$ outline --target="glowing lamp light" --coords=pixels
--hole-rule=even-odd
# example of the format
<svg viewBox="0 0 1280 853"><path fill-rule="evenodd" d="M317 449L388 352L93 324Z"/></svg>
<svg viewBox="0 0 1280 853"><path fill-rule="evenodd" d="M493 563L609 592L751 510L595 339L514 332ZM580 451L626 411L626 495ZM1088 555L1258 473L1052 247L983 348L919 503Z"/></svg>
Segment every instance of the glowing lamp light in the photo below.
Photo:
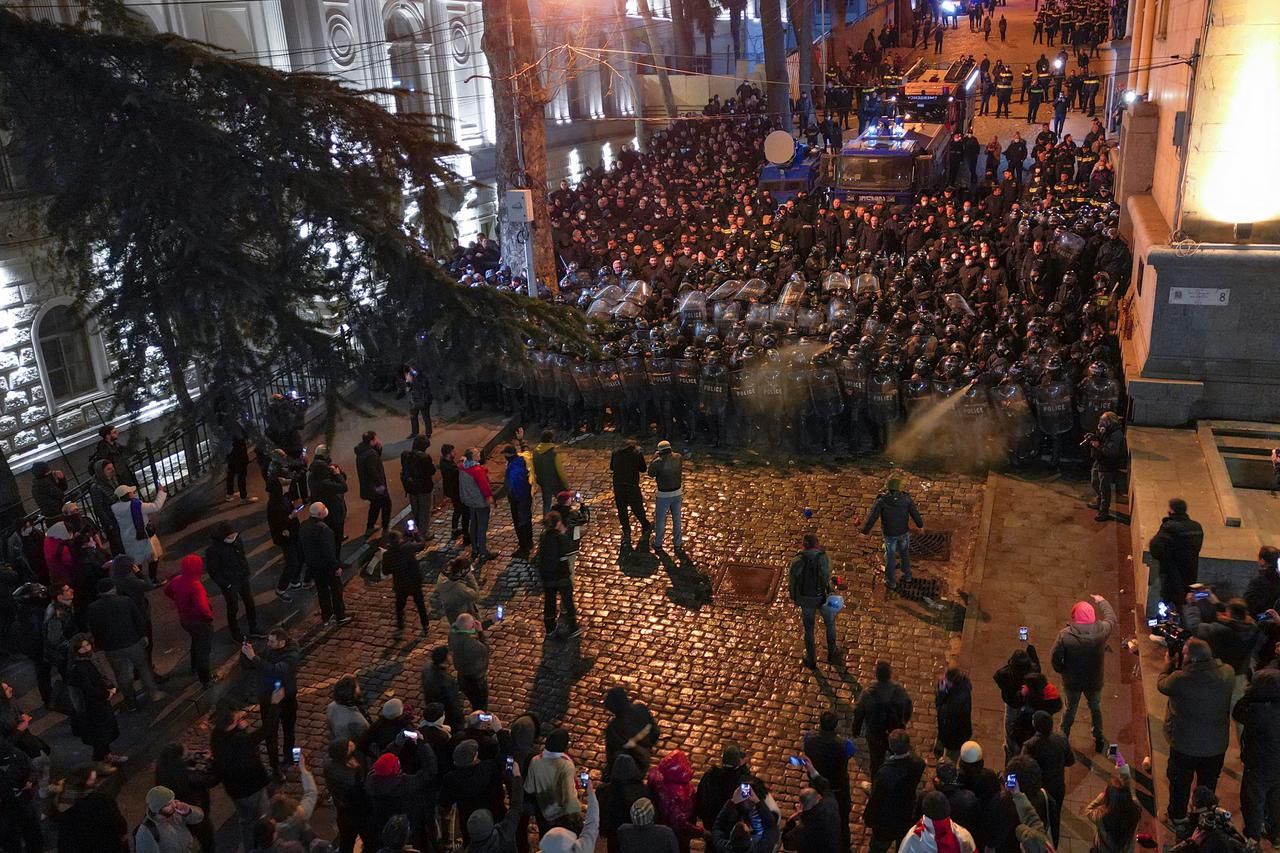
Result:
<svg viewBox="0 0 1280 853"><path fill-rule="evenodd" d="M946 15L952 15L956 13L958 7L956 3L951 0L944 0L940 5L941 11Z"/></svg>
<svg viewBox="0 0 1280 853"><path fill-rule="evenodd" d="M1130 89L1125 91L1123 95L1124 104L1131 105L1138 100L1138 93L1134 90Z"/></svg>
<svg viewBox="0 0 1280 853"><path fill-rule="evenodd" d="M965 85L966 92L972 92L980 77L980 71L975 68L970 74L967 79Z"/></svg>
<svg viewBox="0 0 1280 853"><path fill-rule="evenodd" d="M1206 151L1208 165L1200 181L1199 197L1204 210L1214 220L1235 224L1265 222L1280 216L1280 162L1271 157L1257 157L1256 140L1271 138L1280 133L1280 68L1275 61L1275 44L1256 32L1249 41L1242 45L1228 97L1217 111L1222 124L1213 131L1217 147Z"/></svg>
<svg viewBox="0 0 1280 853"><path fill-rule="evenodd" d="M1053 67L1058 70L1062 69L1064 64L1062 58L1056 58L1053 62Z"/></svg>

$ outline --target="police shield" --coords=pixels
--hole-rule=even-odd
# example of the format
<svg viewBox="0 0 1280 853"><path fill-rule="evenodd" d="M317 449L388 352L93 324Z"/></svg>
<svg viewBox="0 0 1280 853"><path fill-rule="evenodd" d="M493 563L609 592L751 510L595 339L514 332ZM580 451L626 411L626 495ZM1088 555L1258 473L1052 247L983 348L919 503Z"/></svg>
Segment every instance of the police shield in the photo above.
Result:
<svg viewBox="0 0 1280 853"><path fill-rule="evenodd" d="M619 366L616 360L610 359L601 361L594 366L594 370L602 398L605 405L616 406L624 394Z"/></svg>
<svg viewBox="0 0 1280 853"><path fill-rule="evenodd" d="M539 349L531 352L530 356L533 384L536 395L540 397L550 398L555 396L554 366L550 354L544 350Z"/></svg>
<svg viewBox="0 0 1280 853"><path fill-rule="evenodd" d="M619 367L623 390L627 399L634 402L643 400L648 390L648 379L644 356L640 355L623 357L618 359Z"/></svg>
<svg viewBox="0 0 1280 853"><path fill-rule="evenodd" d="M600 289L587 311L587 316L596 319L605 319L609 317L618 304L622 301L623 295L622 289L614 285Z"/></svg>
<svg viewBox="0 0 1280 853"><path fill-rule="evenodd" d="M754 331L762 328L771 323L772 317L772 309L776 307L771 305L760 303L753 303L748 307L745 320L748 328Z"/></svg>
<svg viewBox="0 0 1280 853"><path fill-rule="evenodd" d="M509 390L518 390L526 385L526 375L530 368L529 353L513 355L502 360L500 371L500 381L503 387Z"/></svg>
<svg viewBox="0 0 1280 853"><path fill-rule="evenodd" d="M736 302L716 302L713 308L713 319L719 334L724 337L740 318L741 312L740 305Z"/></svg>
<svg viewBox="0 0 1280 853"><path fill-rule="evenodd" d="M689 291L682 295L677 302L677 313L680 317L682 324L698 322L707 318L706 294L698 291Z"/></svg>
<svg viewBox="0 0 1280 853"><path fill-rule="evenodd" d="M724 282L712 292L707 298L712 302L731 300L736 299L738 294L741 289L743 284L741 280L731 279Z"/></svg>
<svg viewBox="0 0 1280 853"><path fill-rule="evenodd" d="M831 299L827 309L827 322L835 329L839 329L855 319L853 308L842 298L838 296Z"/></svg>
<svg viewBox="0 0 1280 853"><path fill-rule="evenodd" d="M1047 435L1056 435L1068 432L1072 429L1073 421L1070 386L1065 381L1052 381L1034 388L1033 397L1037 425L1041 431Z"/></svg>
<svg viewBox="0 0 1280 853"><path fill-rule="evenodd" d="M880 289L880 282L878 277L870 273L864 273L855 277L853 283L854 290L856 294L861 294L865 292L875 293L879 293Z"/></svg>
<svg viewBox="0 0 1280 853"><path fill-rule="evenodd" d="M859 412L866 401L868 370L865 361L859 358L845 355L837 365L836 370L842 393L849 407Z"/></svg>
<svg viewBox="0 0 1280 853"><path fill-rule="evenodd" d="M660 352L652 356L648 363L648 378L651 389L654 393L666 396L672 393L674 378L673 359Z"/></svg>
<svg viewBox="0 0 1280 853"><path fill-rule="evenodd" d="M1085 239L1073 232L1065 230L1052 241L1050 253L1054 259L1062 264L1062 268L1070 268L1083 251L1085 247Z"/></svg>
<svg viewBox="0 0 1280 853"><path fill-rule="evenodd" d="M868 380L867 410L871 420L878 424L891 423L899 418L898 389L898 381L891 371L878 371Z"/></svg>
<svg viewBox="0 0 1280 853"><path fill-rule="evenodd" d="M1080 415L1080 427L1085 432L1096 432L1099 416L1108 411L1117 412L1120 394L1118 382L1108 377L1103 377L1099 380L1087 379L1081 388Z"/></svg>
<svg viewBox="0 0 1280 853"><path fill-rule="evenodd" d="M809 376L809 391L811 403L814 412L820 416L835 416L841 411L843 404L841 391L835 368L823 365L815 367Z"/></svg>
<svg viewBox="0 0 1280 853"><path fill-rule="evenodd" d="M675 391L678 396L687 402L697 402L700 367L697 361L691 358L680 357L672 360L672 378Z"/></svg>
<svg viewBox="0 0 1280 853"><path fill-rule="evenodd" d="M753 301L758 300L768 292L769 288L768 284L762 279L758 278L753 278L746 281L738 292L735 298L741 301Z"/></svg>
<svg viewBox="0 0 1280 853"><path fill-rule="evenodd" d="M578 403L580 399L578 388L573 372L574 362L572 356L564 353L553 355L556 397L565 405L572 406Z"/></svg>
<svg viewBox="0 0 1280 853"><path fill-rule="evenodd" d="M580 396L585 405L595 407L602 405L603 399L600 379L597 372L597 366L584 361L574 363L571 370L573 378Z"/></svg>
<svg viewBox="0 0 1280 853"><path fill-rule="evenodd" d="M838 272L832 272L824 277L822 283L823 290L828 293L849 290L851 286L848 277L842 273Z"/></svg>
<svg viewBox="0 0 1280 853"><path fill-rule="evenodd" d="M709 415L723 414L728 399L727 374L725 366L717 361L710 361L702 367L699 384L699 395L698 400L700 408Z"/></svg>

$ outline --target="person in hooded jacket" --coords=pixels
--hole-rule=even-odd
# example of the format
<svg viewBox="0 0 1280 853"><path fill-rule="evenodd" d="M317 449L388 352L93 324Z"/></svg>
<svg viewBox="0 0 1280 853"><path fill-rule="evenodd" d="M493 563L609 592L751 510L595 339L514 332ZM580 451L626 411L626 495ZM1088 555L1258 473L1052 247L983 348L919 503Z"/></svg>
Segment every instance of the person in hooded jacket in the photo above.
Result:
<svg viewBox="0 0 1280 853"><path fill-rule="evenodd" d="M1062 710L1063 703L1055 687L1039 672L1030 672L1024 678L1024 685L1020 693L1021 705L1013 723L1012 740L1015 755L1020 751L1025 743L1037 733L1034 724L1034 714L1043 711L1052 717Z"/></svg>
<svg viewBox="0 0 1280 853"><path fill-rule="evenodd" d="M204 853L214 853L214 830L211 818L209 790L219 783L208 756L187 752L181 743L170 743L165 746L156 762L155 773L155 785L171 789L179 801L190 804L200 809L204 818L189 829Z"/></svg>
<svg viewBox="0 0 1280 853"><path fill-rule="evenodd" d="M206 688L213 682L209 660L211 648L213 615L206 589L200 579L203 572L203 559L197 555L186 555L181 559L179 573L168 581L164 588L165 595L173 601L180 624L190 637L190 655L192 671Z"/></svg>
<svg viewBox="0 0 1280 853"><path fill-rule="evenodd" d="M83 742L93 748L93 761L117 765L124 764L128 758L110 752L111 743L119 737L120 731L111 700L118 690L101 672L92 657L94 649L91 637L87 634L76 634L70 641L70 658L66 674L66 683L80 693L82 711L71 718L71 730Z"/></svg>
<svg viewBox="0 0 1280 853"><path fill-rule="evenodd" d="M973 794L977 803L979 819L967 827L974 836L978 847L985 850L993 841L995 831L994 820L995 807L1003 790L1003 786L995 771L985 767L982 746L975 741L968 741L962 746L957 771L957 782Z"/></svg>
<svg viewBox="0 0 1280 853"><path fill-rule="evenodd" d="M976 849L974 838L966 827L953 820L949 801L945 795L933 790L922 797L922 817L903 837L897 853L967 853L973 853Z"/></svg>
<svg viewBox="0 0 1280 853"><path fill-rule="evenodd" d="M656 810L652 801L646 798L640 798L631 805L629 821L618 828L618 853L681 853L676 834L670 826L655 824Z"/></svg>
<svg viewBox="0 0 1280 853"><path fill-rule="evenodd" d="M470 840L462 849L462 853L517 853L519 846L519 831L524 813L520 765L514 761L512 767L504 780L509 799L507 811L500 821L495 822L494 815L488 809L482 808L473 812L467 820L467 833Z"/></svg>
<svg viewBox="0 0 1280 853"><path fill-rule="evenodd" d="M605 729L605 744L606 766L612 768L618 755L625 752L631 755L642 773L647 773L651 762L652 749L659 739L660 731L658 724L644 703L632 701L623 686L613 686L606 692L603 702L604 707L613 715Z"/></svg>
<svg viewBox="0 0 1280 853"><path fill-rule="evenodd" d="M1029 644L1024 648L1017 649L1013 652L1007 662L994 673L993 678L1000 690L1002 702L1005 706L1005 759L1011 758L1019 750L1013 739L1014 722L1023 703L1024 678L1028 673L1040 671L1041 665L1034 645Z"/></svg>
<svg viewBox="0 0 1280 853"><path fill-rule="evenodd" d="M1205 786L1211 791L1215 790L1229 744L1234 677L1231 667L1215 657L1209 644L1200 638L1192 637L1186 641L1180 661L1166 654L1166 668L1156 683L1159 692L1169 697L1165 726L1170 748L1167 770L1170 786L1168 812L1170 820L1177 823L1185 819L1193 787Z"/></svg>
<svg viewBox="0 0 1280 853"><path fill-rule="evenodd" d="M885 559L885 584L888 589L895 589L897 585L897 568L900 562L902 573L902 584L911 581L911 570L909 554L909 526L913 521L918 529L923 527L922 517L911 496L901 490L901 478L895 475L887 479L885 491L879 493L860 529L863 534L869 533L876 521L880 521L884 543Z"/></svg>
<svg viewBox="0 0 1280 853"><path fill-rule="evenodd" d="M116 478L114 465L110 461L100 459L92 464L93 480L90 486L89 495L95 516L101 523L103 532L108 541L112 554L124 553L124 548L119 525L111 508L116 501L115 492L120 484Z"/></svg>
<svg viewBox="0 0 1280 853"><path fill-rule="evenodd" d="M887 661L881 660L876 663L874 670L875 682L860 695L854 711L852 730L855 737L865 733L868 749L870 774L874 777L884 760L890 734L896 730L904 728L910 722L913 711L912 700L904 688L892 680L892 667Z"/></svg>
<svg viewBox="0 0 1280 853"><path fill-rule="evenodd" d="M1106 751L1108 743L1103 733L1101 701L1106 643L1117 621L1114 609L1101 595L1091 595L1092 603L1082 601L1075 604L1071 612L1071 623L1060 631L1052 651L1051 658L1054 670L1062 675L1062 681L1066 696L1066 710L1062 723L1063 734L1069 737L1081 696L1085 697L1090 711L1095 751L1100 754ZM1101 609L1101 619L1096 613Z"/></svg>
<svg viewBox="0 0 1280 853"><path fill-rule="evenodd" d="M925 769L925 762L913 752L908 732L898 728L888 736L888 754L867 786L868 799L863 812L862 822L872 831L868 849L872 853L884 853L896 847L917 818L914 811L916 789Z"/></svg>
<svg viewBox="0 0 1280 853"><path fill-rule="evenodd" d="M457 681L450 672L448 664L451 649L446 645L441 645L433 648L420 673L421 685L424 707L439 702L443 710L444 724L455 730L460 730L464 723L463 695Z"/></svg>
<svg viewBox="0 0 1280 853"><path fill-rule="evenodd" d="M429 529L434 509L434 498L436 467L429 452L430 438L425 436L415 436L413 440L412 448L401 452L401 482L409 501L411 513L419 538L427 542L435 537Z"/></svg>
<svg viewBox="0 0 1280 853"><path fill-rule="evenodd" d="M244 636L239 627L239 604L244 603L248 636L262 636L258 626L256 608L250 583L251 571L240 535L229 522L223 521L214 525L210 533L210 543L204 554L205 567L210 577L219 588L226 604L228 629L234 642L243 643Z"/></svg>
<svg viewBox="0 0 1280 853"><path fill-rule="evenodd" d="M601 809L601 833L605 840L610 853L619 853L618 829L630 820L632 804L641 799L652 800L653 794L631 755L624 752L616 756L607 782L602 785L598 793Z"/></svg>
<svg viewBox="0 0 1280 853"><path fill-rule="evenodd" d="M983 818L976 795L959 783L957 766L944 756L938 760L934 773L934 777L927 786L923 784L917 795L916 812L925 814L924 799L931 793L940 793L947 799L951 820L966 828L974 837L977 846L979 837L976 830L970 828L982 826Z"/></svg>
<svg viewBox="0 0 1280 853"><path fill-rule="evenodd" d="M365 790L368 798L367 829L360 834L365 838L381 837L384 826L396 815L407 815L410 827L410 836L419 849L428 850L429 836L427 822L435 816L426 794L437 776L434 754L424 743L411 741L402 733L392 745L392 750L384 753L375 760L365 781ZM411 751L418 770L411 775L403 771L399 755Z"/></svg>
<svg viewBox="0 0 1280 853"><path fill-rule="evenodd" d="M1056 821L1050 825L1050 832L1056 837L1059 832L1060 813L1064 806L1066 790L1065 771L1076 763L1074 752L1065 736L1053 731L1053 717L1047 711L1039 710L1033 716L1034 734L1023 745L1023 754L1032 758L1041 769L1043 789L1054 799L1056 807L1050 814Z"/></svg>
<svg viewBox="0 0 1280 853"><path fill-rule="evenodd" d="M971 739L973 734L972 719L972 684L967 674L957 667L950 667L940 680L935 692L935 705L937 720L937 738L934 745L934 755L944 754L953 761L957 759L963 743Z"/></svg>
<svg viewBox="0 0 1280 853"><path fill-rule="evenodd" d="M66 477L63 472L51 469L47 462L37 461L32 467L31 497L46 521L52 521L61 515L67 489Z"/></svg>
<svg viewBox="0 0 1280 853"><path fill-rule="evenodd" d="M420 620L423 636L427 633L430 623L424 600L422 572L417 557L418 545L407 540L399 530L393 530L386 536L382 571L392 577L397 631L402 631L404 627L404 609L409 598L413 599Z"/></svg>
<svg viewBox="0 0 1280 853"><path fill-rule="evenodd" d="M587 811L582 829L577 833L565 827L554 827L543 836L539 843L539 853L593 853L599 836L600 807L591 781L588 779L586 787Z"/></svg>
<svg viewBox="0 0 1280 853"><path fill-rule="evenodd" d="M808 757L802 755L801 760L810 785L800 792L798 809L785 823L782 830L782 849L801 853L831 853L842 850L839 825L841 820L840 812L829 783L816 769Z"/></svg>
<svg viewBox="0 0 1280 853"><path fill-rule="evenodd" d="M332 799L338 836L337 841L339 853L352 853L357 838L364 838L365 849L372 849L374 836L367 836L366 817L370 808L364 782L367 774L367 769L364 758L351 739L338 738L330 742L323 774L327 789Z"/></svg>
<svg viewBox="0 0 1280 853"><path fill-rule="evenodd" d="M313 459L308 470L308 481L310 494L316 502L323 503L329 512L324 522L333 530L339 546L346 540L345 523L347 509L345 496L349 488L346 473L330 457L327 445L321 444L316 447Z"/></svg>
<svg viewBox="0 0 1280 853"><path fill-rule="evenodd" d="M1275 833L1280 822L1280 668L1268 667L1256 672L1250 685L1232 711L1233 718L1243 725L1240 754L1244 769L1241 781L1241 808L1243 816L1245 837L1255 842L1260 839L1265 821L1270 824L1270 832Z"/></svg>
<svg viewBox="0 0 1280 853"><path fill-rule="evenodd" d="M695 813L695 789L692 783L693 771L687 756L683 751L676 749L666 755L650 770L647 781L656 798L657 807L663 823L674 831L680 853L688 853L690 840L695 837L702 838L704 833Z"/></svg>

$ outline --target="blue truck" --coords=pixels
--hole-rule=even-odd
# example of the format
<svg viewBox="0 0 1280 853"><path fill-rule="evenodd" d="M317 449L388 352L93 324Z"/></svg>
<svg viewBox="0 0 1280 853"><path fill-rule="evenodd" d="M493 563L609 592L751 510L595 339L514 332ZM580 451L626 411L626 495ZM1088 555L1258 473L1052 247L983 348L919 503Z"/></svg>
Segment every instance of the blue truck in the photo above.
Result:
<svg viewBox="0 0 1280 853"><path fill-rule="evenodd" d="M921 192L940 188L945 173L947 148L950 136L944 124L893 124L883 121L868 128L855 138L845 141L839 153L823 154L820 182L828 197L838 197L850 204L883 203L893 205L908 203Z"/></svg>
<svg viewBox="0 0 1280 853"><path fill-rule="evenodd" d="M795 154L789 163L781 165L766 163L762 168L759 180L759 190L768 191L776 203L783 203L795 197L801 191L811 194L817 189L821 164L821 155L817 151L808 149L803 143L797 142Z"/></svg>

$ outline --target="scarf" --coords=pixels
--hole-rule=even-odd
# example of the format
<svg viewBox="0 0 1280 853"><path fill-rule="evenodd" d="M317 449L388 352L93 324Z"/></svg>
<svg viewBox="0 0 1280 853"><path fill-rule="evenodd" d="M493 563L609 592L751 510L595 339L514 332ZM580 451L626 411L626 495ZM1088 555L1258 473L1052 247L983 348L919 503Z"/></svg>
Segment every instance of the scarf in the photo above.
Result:
<svg viewBox="0 0 1280 853"><path fill-rule="evenodd" d="M944 818L933 821L935 840L938 853L961 853L962 849L958 836L953 832L950 818Z"/></svg>
<svg viewBox="0 0 1280 853"><path fill-rule="evenodd" d="M142 509L142 501L136 497L130 500L130 513L134 528L137 541L149 538L146 528L146 524Z"/></svg>

